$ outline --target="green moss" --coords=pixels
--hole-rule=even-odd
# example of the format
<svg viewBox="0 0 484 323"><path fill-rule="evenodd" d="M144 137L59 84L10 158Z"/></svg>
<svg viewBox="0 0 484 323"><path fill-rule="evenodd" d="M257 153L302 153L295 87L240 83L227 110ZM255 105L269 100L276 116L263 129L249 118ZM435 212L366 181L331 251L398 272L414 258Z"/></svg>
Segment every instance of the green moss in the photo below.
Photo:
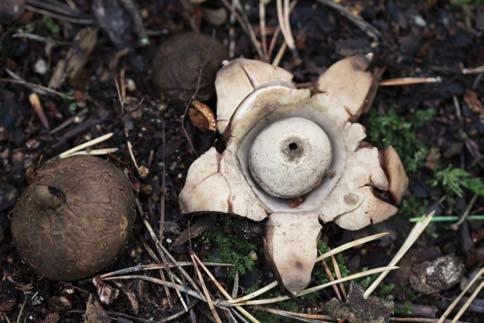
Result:
<svg viewBox="0 0 484 323"><path fill-rule="evenodd" d="M408 315L412 313L413 307L412 302L408 301L404 301L406 302L401 306L395 308L395 314L404 315Z"/></svg>
<svg viewBox="0 0 484 323"><path fill-rule="evenodd" d="M255 262L251 255L252 252L257 252L256 244L243 239L237 238L220 230L215 231L206 233L203 237L203 241L209 249L213 248L217 251L215 256L209 257L209 260L218 262L229 263L233 265L229 270L229 276L233 278L237 271L241 276L248 272L254 270Z"/></svg>
<svg viewBox="0 0 484 323"><path fill-rule="evenodd" d="M387 296L392 294L395 288L395 284L391 283L380 283L377 288L375 292L375 294L379 297L384 298ZM379 275L380 274L374 274L376 275L367 276L357 280L357 281L365 290L376 280ZM368 268L364 266L361 270L361 272L368 270Z"/></svg>
<svg viewBox="0 0 484 323"><path fill-rule="evenodd" d="M435 187L440 185L447 193L455 196L462 197L465 190L469 191L480 196L484 196L484 181L480 178L474 177L469 173L463 169L452 167L450 166L444 169L439 170L435 173L434 177L430 182L431 185Z"/></svg>
<svg viewBox="0 0 484 323"><path fill-rule="evenodd" d="M398 114L393 107L385 115L378 115L375 110L370 111L369 121L370 125L368 133L369 138L372 142L381 146L386 146L391 145L396 149L403 161L408 171L412 173L423 166L426 157L430 149L416 137L416 130L427 122L431 120L435 114L435 109L421 110L417 111L414 115L408 118Z"/></svg>
<svg viewBox="0 0 484 323"><path fill-rule="evenodd" d="M428 206L429 205L428 200L422 199L417 197L413 195L410 195L403 200L399 208L399 212L404 215L404 216L409 217L421 216L425 214Z"/></svg>

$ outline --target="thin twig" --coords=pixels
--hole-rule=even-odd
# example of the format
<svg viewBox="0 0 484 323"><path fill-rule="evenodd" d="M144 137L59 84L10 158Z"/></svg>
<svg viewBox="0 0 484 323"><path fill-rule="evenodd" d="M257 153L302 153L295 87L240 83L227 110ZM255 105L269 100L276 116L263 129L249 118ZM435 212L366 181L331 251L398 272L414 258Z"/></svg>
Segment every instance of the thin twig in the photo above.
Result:
<svg viewBox="0 0 484 323"><path fill-rule="evenodd" d="M195 259L193 252L190 252L190 256L192 260L195 271L198 277L198 279L202 287L203 292L207 301L209 308L212 314L213 319L218 323L222 323L222 322L216 310L205 283L202 275L198 267L197 262Z"/></svg>
<svg viewBox="0 0 484 323"><path fill-rule="evenodd" d="M80 18L68 16L56 13L55 12L43 9L30 5L27 4L25 7L28 10L39 14L53 18L70 23L74 24L85 25L92 25L94 24L94 20L90 18Z"/></svg>
<svg viewBox="0 0 484 323"><path fill-rule="evenodd" d="M465 221L473 207L478 197L478 194L474 194L469 204L466 208L459 220L451 225L451 229L456 230L457 230L460 225Z"/></svg>
<svg viewBox="0 0 484 323"><path fill-rule="evenodd" d="M70 42L62 41L54 39L49 37L45 37L40 35L35 34L26 32L19 32L12 35L12 38L28 39L31 40L48 44L59 45L66 46L70 46L71 44Z"/></svg>
<svg viewBox="0 0 484 323"><path fill-rule="evenodd" d="M146 281L150 282L176 290L180 292L185 293L193 297L206 302L205 297L199 292L184 286L174 283L156 278L148 276L142 275L126 275L122 276L113 276L102 279L106 281L125 280L130 280L137 279Z"/></svg>
<svg viewBox="0 0 484 323"><path fill-rule="evenodd" d="M472 68L463 68L461 72L463 73L461 74L479 74L484 73L484 65L482 66L480 66Z"/></svg>
<svg viewBox="0 0 484 323"><path fill-rule="evenodd" d="M241 26L244 31L248 34L249 38L256 50L259 57L262 58L263 56L262 50L260 45L255 35L255 33L240 5L238 2L240 0L233 0L232 6L227 0L222 0L222 2L226 8L228 10L234 13L235 17ZM234 7L239 10L233 10L233 6Z"/></svg>
<svg viewBox="0 0 484 323"><path fill-rule="evenodd" d="M0 82L3 82L17 84L25 86L31 89L37 93L40 94L47 94L56 95L62 98L71 100L75 98L73 97L49 88L41 85L25 81L26 80L20 79L12 79L0 78Z"/></svg>
<svg viewBox="0 0 484 323"><path fill-rule="evenodd" d="M165 167L166 159L166 155L165 151L166 143L166 137L165 124L163 121L162 126L162 168L160 198L160 213L159 236L159 241L163 241L165 225L165 208L166 184L166 165Z"/></svg>
<svg viewBox="0 0 484 323"><path fill-rule="evenodd" d="M332 263L334 268L336 277L339 279L340 279L344 276L342 276L338 262L336 260L335 255L331 256ZM342 294L345 300L347 297L347 295L345 287L343 283L342 283L338 285L341 290Z"/></svg>
<svg viewBox="0 0 484 323"><path fill-rule="evenodd" d="M374 27L363 19L361 17L353 15L349 10L331 0L316 0L319 2L339 12L342 16L346 18L373 39L378 42L381 35L379 31Z"/></svg>
<svg viewBox="0 0 484 323"><path fill-rule="evenodd" d="M329 281L334 281L335 279L328 265L324 259L321 263L328 277ZM334 285L332 286L338 300L343 301L343 299L337 285Z"/></svg>
<svg viewBox="0 0 484 323"><path fill-rule="evenodd" d="M150 235L150 236L154 243L159 255L164 263L168 263L167 257L166 257L169 253L163 246L161 242L159 241L152 228L148 221L143 217L143 222ZM167 273L170 280L174 283L175 276L169 267L166 269ZM177 294L182 304L188 313L188 308L179 291L177 290ZM186 274L194 289L201 293L198 287L188 274ZM176 265L179 270L181 267L177 265L177 261L173 258L174 259L169 259ZM182 268L181 270L182 274L186 273Z"/></svg>
<svg viewBox="0 0 484 323"><path fill-rule="evenodd" d="M282 33L284 37L285 43L290 50L293 54L294 58L297 60L299 56L298 55L295 45L294 37L293 37L290 23L290 19L289 19L291 11L290 6L290 0L284 0L284 5L282 4L282 0L277 0L276 4L277 6L277 13L279 25ZM284 51L281 46L281 49L278 54L279 60L282 56ZM279 65L274 63L273 63L273 65Z"/></svg>
<svg viewBox="0 0 484 323"><path fill-rule="evenodd" d="M266 18L265 20L266 5L264 1L263 0L259 0L259 15L260 33L262 45L263 59L265 61L269 61L268 52L267 38L266 29Z"/></svg>
<svg viewBox="0 0 484 323"><path fill-rule="evenodd" d="M180 266L179 266L177 261L160 242L157 238L151 226L146 219L142 218L143 222L149 233L155 243L155 245L159 251L159 252L163 254L163 253L167 256L169 260L175 264L177 268L192 286L194 289L201 293L201 291L187 272Z"/></svg>
<svg viewBox="0 0 484 323"><path fill-rule="evenodd" d="M429 83L441 83L443 79L439 76L437 77L405 77L389 79L382 80L379 82L379 86L402 86L418 84Z"/></svg>
<svg viewBox="0 0 484 323"><path fill-rule="evenodd" d="M143 246L153 260L160 263L161 261L160 259L153 250L144 240L143 238L138 239L142 242ZM165 286L163 286L164 291L167 298L168 304L168 305L171 309L173 306L173 302L171 292L169 288ZM162 280L166 280L165 272L162 270L165 269L166 271L166 268L162 268L164 269L159 269L159 273L160 277Z"/></svg>
<svg viewBox="0 0 484 323"><path fill-rule="evenodd" d="M157 264L150 264L133 266L106 273L99 276L101 278L105 278L116 275L122 275L135 272L142 271L149 271L162 269L173 268L178 267L174 264L159 263ZM211 266L230 267L234 265L230 264L210 262L206 262L203 264L207 266ZM178 266L189 267L193 265L191 262L178 262Z"/></svg>
<svg viewBox="0 0 484 323"><path fill-rule="evenodd" d="M18 316L17 314L17 318L16 323L20 323L20 320L23 314L27 301L26 297L26 295L23 303L21 307Z"/></svg>
<svg viewBox="0 0 484 323"><path fill-rule="evenodd" d="M287 43L285 41L281 46L272 63L273 66L278 66L280 63L285 52L287 47Z"/></svg>
<svg viewBox="0 0 484 323"><path fill-rule="evenodd" d="M202 76L203 71L205 67L208 63L210 59L210 55L212 51L213 45L215 41L215 30L212 34L210 46L207 50L205 60L200 64L198 73L196 87L194 92L187 102L183 113L180 119L180 123L182 131L188 142L190 147L191 152L198 157L198 154L195 148L188 132L185 126L185 122L190 108L194 99L197 97L200 87Z"/></svg>

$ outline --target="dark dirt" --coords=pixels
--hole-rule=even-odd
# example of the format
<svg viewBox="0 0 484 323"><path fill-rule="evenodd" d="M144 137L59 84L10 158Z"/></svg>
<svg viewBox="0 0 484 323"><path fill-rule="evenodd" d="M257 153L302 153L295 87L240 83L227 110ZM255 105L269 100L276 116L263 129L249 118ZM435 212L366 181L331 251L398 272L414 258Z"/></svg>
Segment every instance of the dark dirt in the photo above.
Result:
<svg viewBox="0 0 484 323"><path fill-rule="evenodd" d="M90 279L73 283L55 282L38 276L22 261L13 244L10 229L11 212L17 200L32 180L37 169L49 159L88 140L113 131L114 137L95 148L115 147L120 149L106 157L127 173L142 210L135 226L135 237L118 263L103 272L154 262L148 251L156 248L139 218L144 217L158 233L161 213L164 217L163 243L179 261L190 261L190 247L203 261L224 253L201 238L183 239L174 246L183 230L198 221L181 215L177 201L189 164L212 144L221 145L217 134L199 131L186 117L183 128L180 122L188 104L158 93L151 81L153 57L159 44L172 35L193 31L216 37L227 49L232 43L235 57L258 58L248 36L237 21L230 23L230 1L207 1L199 5L186 0L137 1L144 29L123 3L106 5L107 1L69 0L48 10L63 10L65 15L101 26L92 51L86 60L75 60L82 68L68 75L55 93L31 84L47 87L60 61L65 60L72 46L71 55L85 55L74 38L85 25L43 16L36 8L50 2L27 0L27 9L17 20L6 13L0 25L0 322L82 322L89 295L98 293ZM441 77L443 82L380 88L370 111L379 117L393 110L405 120L412 120L418 111L434 109L436 114L428 121L414 127L416 142L429 147L420 165L410 175L410 189L400 212L389 221L357 232L344 231L331 224L324 227L322 239L333 247L375 232L390 231L390 237L344 253L343 260L350 272L386 265L398 249L413 225L407 218L419 216L442 197L447 199L436 207L439 215L461 215L471 203L473 194L466 189L461 196L452 195L442 187L429 185L437 170L451 166L464 169L474 177L482 178L484 163L482 156L484 132L482 74L463 74L460 69L484 65L484 8L475 1L407 1L344 1L345 5L376 28L381 36L377 42L336 11L315 1L299 0L291 16L291 24L299 56L297 60L288 50L279 65L294 73L297 85L308 86L333 62L350 54L374 52L377 66L386 68L382 79L413 76ZM379 296L393 300L403 310L393 316L438 318L460 292L459 285L429 296L412 291L407 278L413 265L452 253L464 261L467 279L484 264L484 226L482 221L465 221L456 231L449 228L449 222L432 224L413 249L420 249L402 260L402 274L389 276L384 282L395 285L391 292ZM122 321L159 321L183 309L173 291L174 306L170 307L163 287L137 280L125 280L109 286L120 291L120 295L104 308L110 317ZM271 282L274 278L264 261L261 238L262 224L235 219L231 221L215 215L196 235L207 229L254 244L257 259L253 269L241 276L239 296ZM332 289L325 289L312 298L298 301L296 312L321 313L325 303L335 296ZM176 320L210 321L211 317L206 304L191 301L194 310ZM259 36L259 7L257 1L241 1L250 24ZM461 320L478 323L484 314L482 292ZM267 34L270 41L277 25L276 1L266 7ZM213 268L216 277L231 291L233 278L225 269ZM483 197L478 195L471 206L470 214L484 214ZM31 105L34 90L38 95L44 116ZM139 169L134 167L126 141L131 143ZM214 110L217 99L213 96L203 102ZM279 317L263 315L261 321L279 321ZM368 127L372 124L371 113L361 121ZM272 58L284 40L279 35ZM102 6L113 11L106 15L98 13ZM140 45L146 32L150 45ZM157 270L145 274L159 279ZM120 86L122 103L115 84ZM398 151L401 156L414 151Z"/></svg>

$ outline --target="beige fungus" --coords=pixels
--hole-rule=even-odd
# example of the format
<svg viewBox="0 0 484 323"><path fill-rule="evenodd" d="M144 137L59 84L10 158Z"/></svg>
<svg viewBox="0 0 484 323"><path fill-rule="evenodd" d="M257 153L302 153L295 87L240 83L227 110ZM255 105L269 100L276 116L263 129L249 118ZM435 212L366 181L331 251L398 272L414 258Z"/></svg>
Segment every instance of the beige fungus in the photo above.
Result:
<svg viewBox="0 0 484 323"><path fill-rule="evenodd" d="M372 102L378 79L368 68L372 57L368 55L348 57L333 64L319 77L314 95L307 89L295 89L290 72L259 61L244 59L230 61L218 72L215 83L217 95L217 126L227 146L221 154L212 148L197 159L189 168L185 185L179 196L180 207L183 213L218 212L234 214L256 221L265 220L266 233L264 241L268 259L280 281L291 294L296 294L309 284L317 255L317 245L322 223L333 221L344 229L355 230L383 221L394 215L408 185L408 180L398 154L391 146L381 151L364 141L366 135L364 127L356 121Z"/></svg>

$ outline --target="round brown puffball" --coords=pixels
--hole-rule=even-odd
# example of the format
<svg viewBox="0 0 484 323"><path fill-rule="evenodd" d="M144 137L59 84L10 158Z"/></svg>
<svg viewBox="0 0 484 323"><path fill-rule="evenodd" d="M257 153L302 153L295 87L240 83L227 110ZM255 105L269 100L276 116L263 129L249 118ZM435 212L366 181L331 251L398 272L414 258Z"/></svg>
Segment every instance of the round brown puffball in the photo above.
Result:
<svg viewBox="0 0 484 323"><path fill-rule="evenodd" d="M221 66L223 60L228 58L228 54L225 48L215 38L199 33L190 32L175 35L164 41L157 50L153 63L153 80L154 84L158 90L172 98L184 101L188 100L195 92L197 88L198 78L201 70L201 74L198 92L196 98L202 100L209 99L214 90L214 83L217 71Z"/></svg>
<svg viewBox="0 0 484 323"><path fill-rule="evenodd" d="M25 191L17 203L13 213L12 224L12 237L19 253L32 268L41 275L53 280L71 281L91 276L112 263L122 251L131 230L135 214L134 198L130 188L130 184L124 173L108 161L90 156L80 155L67 158L48 161L39 171L34 181Z"/></svg>
<svg viewBox="0 0 484 323"><path fill-rule="evenodd" d="M0 23L8 23L13 21L17 19L22 15L25 10L25 0L1 0L0 3Z"/></svg>

